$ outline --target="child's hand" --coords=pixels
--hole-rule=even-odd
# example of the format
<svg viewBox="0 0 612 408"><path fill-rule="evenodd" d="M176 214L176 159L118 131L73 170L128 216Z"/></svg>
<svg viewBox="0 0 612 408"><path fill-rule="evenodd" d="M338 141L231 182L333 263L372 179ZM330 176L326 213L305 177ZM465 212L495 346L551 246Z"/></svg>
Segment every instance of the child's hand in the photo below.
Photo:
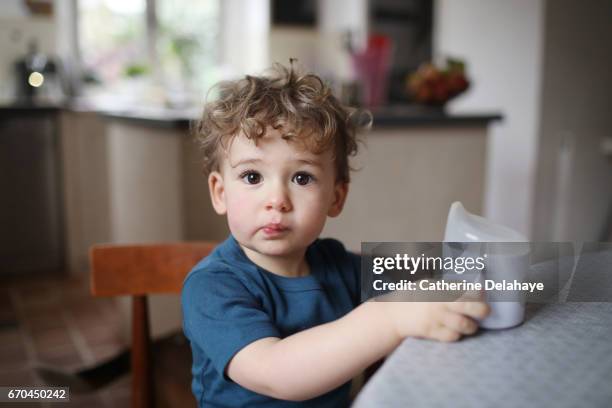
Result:
<svg viewBox="0 0 612 408"><path fill-rule="evenodd" d="M458 341L462 335L469 335L475 333L478 328L478 323L473 319L481 319L487 316L490 311L489 305L481 301L469 301L464 300L453 302L385 302L386 313L400 338L413 337L427 338L447 342Z"/></svg>

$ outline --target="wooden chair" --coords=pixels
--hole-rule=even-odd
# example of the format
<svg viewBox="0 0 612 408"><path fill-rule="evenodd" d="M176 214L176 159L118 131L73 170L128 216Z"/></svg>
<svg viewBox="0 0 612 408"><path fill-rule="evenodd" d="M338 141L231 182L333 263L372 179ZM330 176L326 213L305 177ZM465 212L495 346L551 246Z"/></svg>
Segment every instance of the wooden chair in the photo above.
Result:
<svg viewBox="0 0 612 408"><path fill-rule="evenodd" d="M178 243L131 245L109 244L95 245L90 250L91 282L91 291L94 296L115 296L128 295L132 296L132 349L131 356L132 380L132 399L131 406L137 408L154 407L151 347L147 301L147 294L180 293L184 278L194 265L213 250L216 244L209 242L184 242Z"/></svg>

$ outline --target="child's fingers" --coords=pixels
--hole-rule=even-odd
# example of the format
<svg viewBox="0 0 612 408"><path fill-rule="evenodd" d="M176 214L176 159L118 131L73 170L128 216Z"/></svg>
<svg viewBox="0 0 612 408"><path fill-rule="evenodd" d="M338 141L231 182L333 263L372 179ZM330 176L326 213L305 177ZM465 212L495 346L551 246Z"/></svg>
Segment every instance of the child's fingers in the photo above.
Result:
<svg viewBox="0 0 612 408"><path fill-rule="evenodd" d="M475 321L468 317L462 314L449 312L444 314L441 322L445 327L457 332L467 335L475 333L478 327Z"/></svg>
<svg viewBox="0 0 612 408"><path fill-rule="evenodd" d="M461 333L457 331L451 329L445 326L440 326L436 328L431 332L431 338L444 342L453 342L458 341L461 337Z"/></svg>
<svg viewBox="0 0 612 408"><path fill-rule="evenodd" d="M457 300L460 301L484 301L485 299L485 294L484 290L477 291L473 290L469 291L467 291L463 293L461 297Z"/></svg>
<svg viewBox="0 0 612 408"><path fill-rule="evenodd" d="M483 302L456 301L448 304L448 308L452 311L462 314L466 315L475 319L482 319L488 315L490 311L489 305Z"/></svg>

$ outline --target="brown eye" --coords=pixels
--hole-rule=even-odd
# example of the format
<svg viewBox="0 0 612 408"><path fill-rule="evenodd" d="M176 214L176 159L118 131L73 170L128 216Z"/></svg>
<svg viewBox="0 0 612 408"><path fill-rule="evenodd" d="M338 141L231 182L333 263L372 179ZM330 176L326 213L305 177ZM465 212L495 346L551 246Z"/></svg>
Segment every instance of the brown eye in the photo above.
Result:
<svg viewBox="0 0 612 408"><path fill-rule="evenodd" d="M293 177L293 182L299 185L305 186L313 181L313 176L307 173L301 172L300 173L296 173Z"/></svg>
<svg viewBox="0 0 612 408"><path fill-rule="evenodd" d="M255 185L253 184L258 184L261 180L261 175L258 173L253 171L249 171L241 175L241 178L248 184Z"/></svg>

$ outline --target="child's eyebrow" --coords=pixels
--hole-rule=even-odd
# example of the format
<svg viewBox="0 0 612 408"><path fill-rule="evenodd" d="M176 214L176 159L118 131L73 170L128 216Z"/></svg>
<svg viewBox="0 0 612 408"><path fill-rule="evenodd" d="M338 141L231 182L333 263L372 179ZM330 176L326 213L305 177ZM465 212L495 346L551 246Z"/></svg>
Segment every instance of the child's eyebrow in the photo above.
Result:
<svg viewBox="0 0 612 408"><path fill-rule="evenodd" d="M260 163L263 161L260 159L253 158L251 159L243 159L238 161L237 163L233 164L229 163L231 168L235 168L241 165L250 164L255 164ZM320 160L303 158L301 159L296 159L295 162L311 165L316 167L321 166Z"/></svg>
<svg viewBox="0 0 612 408"><path fill-rule="evenodd" d="M301 163L308 164L314 166L321 166L321 162L319 160L311 159L297 159L296 161Z"/></svg>
<svg viewBox="0 0 612 408"><path fill-rule="evenodd" d="M254 159L245 159L239 160L236 164L232 165L230 162L230 167L233 168L235 168L241 165L246 164L254 164L262 162L262 160L260 159L256 159L252 158Z"/></svg>

